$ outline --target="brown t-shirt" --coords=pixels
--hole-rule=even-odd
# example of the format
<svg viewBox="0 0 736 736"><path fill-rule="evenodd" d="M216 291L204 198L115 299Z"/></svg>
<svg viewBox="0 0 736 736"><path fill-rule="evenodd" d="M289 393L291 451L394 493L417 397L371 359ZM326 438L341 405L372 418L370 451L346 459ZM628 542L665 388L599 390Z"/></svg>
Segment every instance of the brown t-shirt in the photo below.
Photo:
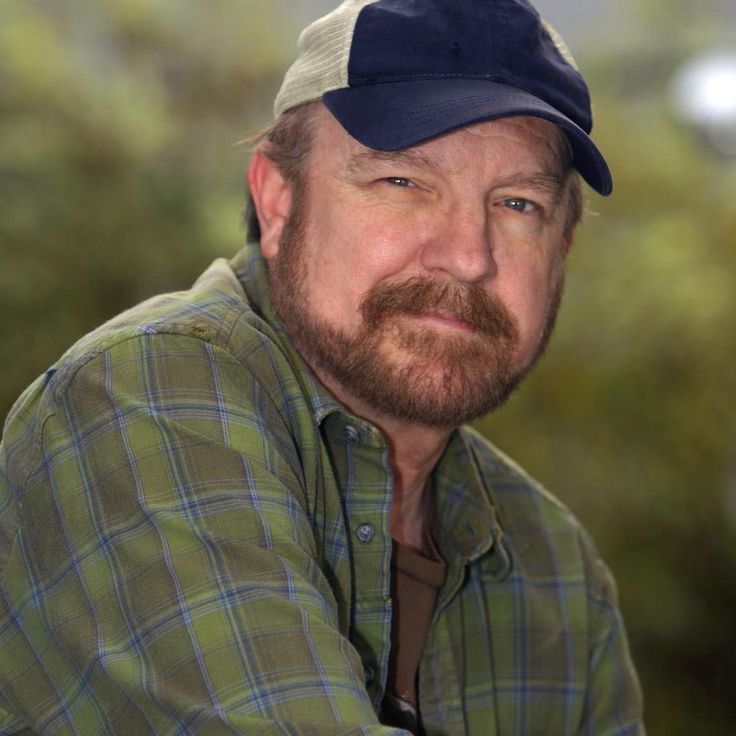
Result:
<svg viewBox="0 0 736 736"><path fill-rule="evenodd" d="M392 562L392 643L386 691L380 717L382 723L403 728L415 734L422 733L417 705L418 699L416 679L421 657L426 641L438 592L445 579L446 566L436 549L432 550L433 558L427 557L394 540Z"/></svg>

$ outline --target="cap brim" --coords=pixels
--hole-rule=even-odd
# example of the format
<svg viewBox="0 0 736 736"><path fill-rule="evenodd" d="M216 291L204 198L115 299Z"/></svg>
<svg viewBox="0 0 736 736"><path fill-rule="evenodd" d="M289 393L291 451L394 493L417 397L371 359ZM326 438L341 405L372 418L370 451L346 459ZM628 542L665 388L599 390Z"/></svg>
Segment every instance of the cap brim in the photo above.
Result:
<svg viewBox="0 0 736 736"><path fill-rule="evenodd" d="M513 116L530 116L542 118L558 125L567 135L573 154L574 166L593 189L604 196L612 192L612 177L603 155L584 130L549 104L525 91L506 85L482 79L443 79L398 81L336 89L322 95L325 105L350 135L367 147L378 150L391 151L410 147L461 127L483 121Z"/></svg>

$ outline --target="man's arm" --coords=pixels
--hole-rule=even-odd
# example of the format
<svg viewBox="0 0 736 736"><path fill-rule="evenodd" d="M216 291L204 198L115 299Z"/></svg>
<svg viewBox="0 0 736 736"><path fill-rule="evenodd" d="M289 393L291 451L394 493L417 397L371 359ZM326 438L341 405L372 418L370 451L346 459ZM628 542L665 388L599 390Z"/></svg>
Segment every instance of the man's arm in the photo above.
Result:
<svg viewBox="0 0 736 736"><path fill-rule="evenodd" d="M35 730L52 733L263 734L403 734L379 725L364 688L361 660L339 628L335 600L316 558L315 542L307 513L298 453L286 422L266 392L253 392L251 376L229 353L196 339L173 335L147 335L121 342L85 365L59 393L43 427L38 465L25 484L20 528L4 577L0 607L3 689L9 703Z"/></svg>

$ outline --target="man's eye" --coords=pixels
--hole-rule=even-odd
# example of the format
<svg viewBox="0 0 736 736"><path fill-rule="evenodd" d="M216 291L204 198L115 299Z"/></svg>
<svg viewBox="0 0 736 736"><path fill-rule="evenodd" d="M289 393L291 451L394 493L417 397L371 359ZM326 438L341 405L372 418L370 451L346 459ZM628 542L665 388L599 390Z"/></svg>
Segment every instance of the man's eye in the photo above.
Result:
<svg viewBox="0 0 736 736"><path fill-rule="evenodd" d="M388 183L398 187L409 187L414 186L413 182L409 179L402 177L387 177L383 180Z"/></svg>
<svg viewBox="0 0 736 736"><path fill-rule="evenodd" d="M536 205L531 201L521 198L508 198L504 200L504 206L518 212L531 212L537 209Z"/></svg>

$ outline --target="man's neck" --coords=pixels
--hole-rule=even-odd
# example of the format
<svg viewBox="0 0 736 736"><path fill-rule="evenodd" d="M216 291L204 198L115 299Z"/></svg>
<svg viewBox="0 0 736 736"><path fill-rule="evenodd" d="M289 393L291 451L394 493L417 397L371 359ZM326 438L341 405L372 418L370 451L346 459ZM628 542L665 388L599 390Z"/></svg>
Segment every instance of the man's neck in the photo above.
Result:
<svg viewBox="0 0 736 736"><path fill-rule="evenodd" d="M420 427L407 428L402 431L390 431L376 422L387 437L391 448L391 459L394 476L394 493L390 518L390 529L392 537L398 542L420 552L428 553L429 527L433 502L430 475L443 453L450 435L450 430L436 430Z"/></svg>

